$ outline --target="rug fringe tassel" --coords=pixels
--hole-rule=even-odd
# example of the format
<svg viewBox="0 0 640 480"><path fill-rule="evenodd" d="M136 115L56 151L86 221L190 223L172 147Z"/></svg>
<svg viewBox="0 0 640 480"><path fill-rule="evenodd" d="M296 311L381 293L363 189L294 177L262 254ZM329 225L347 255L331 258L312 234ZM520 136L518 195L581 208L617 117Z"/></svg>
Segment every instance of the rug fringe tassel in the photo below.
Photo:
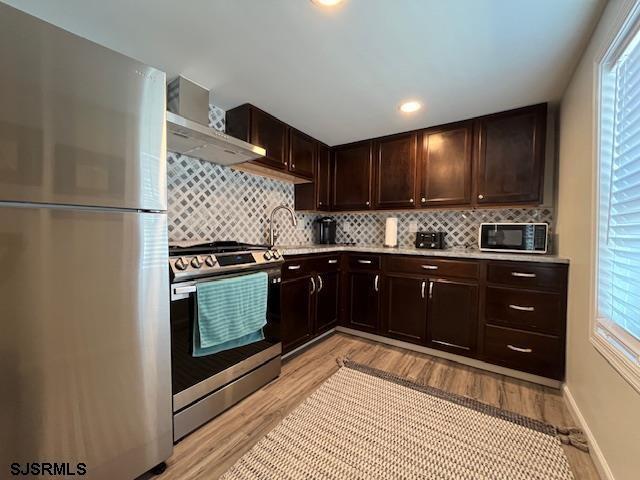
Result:
<svg viewBox="0 0 640 480"><path fill-rule="evenodd" d="M584 433L580 428L574 427L556 427L556 435L563 445L570 445L580 450L585 452L589 452L589 448L588 444L587 439Z"/></svg>
<svg viewBox="0 0 640 480"><path fill-rule="evenodd" d="M337 357L336 359L336 363L337 363L339 367L344 367L346 363L350 362L350 361L349 357L345 357Z"/></svg>

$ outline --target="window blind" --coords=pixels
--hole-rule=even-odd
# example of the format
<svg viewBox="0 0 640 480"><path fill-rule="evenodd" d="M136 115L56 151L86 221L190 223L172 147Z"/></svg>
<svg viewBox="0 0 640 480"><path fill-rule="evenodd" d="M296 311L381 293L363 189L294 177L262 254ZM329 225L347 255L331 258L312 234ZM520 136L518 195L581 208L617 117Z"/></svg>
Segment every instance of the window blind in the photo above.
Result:
<svg viewBox="0 0 640 480"><path fill-rule="evenodd" d="M598 249L598 317L603 326L611 333L623 333L615 337L624 344L637 362L640 354L637 348L640 341L640 43L638 34L604 76L601 102L601 149L599 178L600 206Z"/></svg>

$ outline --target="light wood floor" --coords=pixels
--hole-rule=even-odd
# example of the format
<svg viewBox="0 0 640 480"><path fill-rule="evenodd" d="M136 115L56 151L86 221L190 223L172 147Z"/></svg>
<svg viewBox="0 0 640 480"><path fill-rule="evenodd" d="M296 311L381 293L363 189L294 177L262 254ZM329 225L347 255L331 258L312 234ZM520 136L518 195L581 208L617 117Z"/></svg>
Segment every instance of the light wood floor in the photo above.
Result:
<svg viewBox="0 0 640 480"><path fill-rule="evenodd" d="M355 361L398 374L447 391L471 397L493 405L556 425L574 425L573 421L564 403L559 391L527 382L461 365L454 362L340 333L325 339L284 364L281 376L187 437L175 447L174 454L168 461L168 470L157 479L216 479L223 473L257 441L271 430L291 411L317 388L321 383L338 369L335 358L347 356ZM595 480L599 478L589 455L571 447L566 447L565 451L577 480Z"/></svg>

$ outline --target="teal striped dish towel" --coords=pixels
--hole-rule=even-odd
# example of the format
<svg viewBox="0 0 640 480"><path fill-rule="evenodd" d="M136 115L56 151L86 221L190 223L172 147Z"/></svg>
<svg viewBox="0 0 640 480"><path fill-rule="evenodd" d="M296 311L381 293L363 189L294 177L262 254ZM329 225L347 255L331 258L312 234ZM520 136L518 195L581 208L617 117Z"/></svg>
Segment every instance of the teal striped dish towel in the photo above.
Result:
<svg viewBox="0 0 640 480"><path fill-rule="evenodd" d="M245 345L264 339L263 328L266 324L267 297L268 287L268 275L264 271L251 274L196 284L197 316L193 330L193 356L197 357L204 356Z"/></svg>

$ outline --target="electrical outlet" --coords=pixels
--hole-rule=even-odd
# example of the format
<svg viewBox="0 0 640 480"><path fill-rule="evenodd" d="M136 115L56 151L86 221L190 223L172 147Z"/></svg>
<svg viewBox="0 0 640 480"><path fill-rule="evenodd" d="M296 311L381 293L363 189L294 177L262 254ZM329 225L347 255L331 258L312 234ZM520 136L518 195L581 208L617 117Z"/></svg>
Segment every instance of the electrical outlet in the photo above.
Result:
<svg viewBox="0 0 640 480"><path fill-rule="evenodd" d="M418 226L417 221L410 221L409 224L409 232L412 233L416 233L418 230Z"/></svg>
<svg viewBox="0 0 640 480"><path fill-rule="evenodd" d="M345 233L350 233L350 223L346 221L343 221L342 223L341 230Z"/></svg>

